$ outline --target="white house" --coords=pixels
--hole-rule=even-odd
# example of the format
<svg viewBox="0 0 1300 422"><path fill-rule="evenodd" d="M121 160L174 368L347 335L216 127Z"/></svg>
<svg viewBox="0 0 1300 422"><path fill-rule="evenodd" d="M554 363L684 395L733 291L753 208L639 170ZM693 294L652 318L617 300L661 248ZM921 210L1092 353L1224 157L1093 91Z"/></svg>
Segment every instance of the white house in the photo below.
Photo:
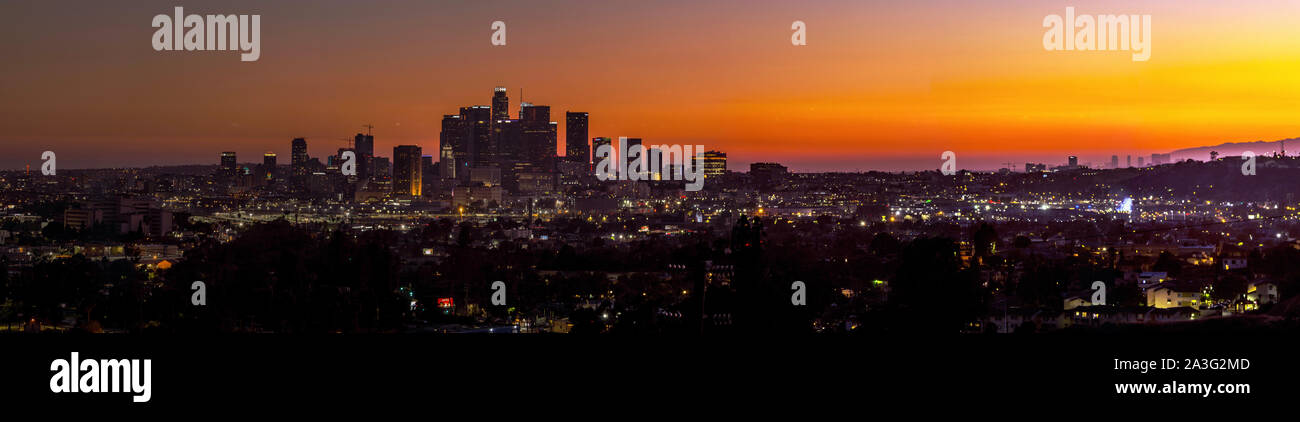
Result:
<svg viewBox="0 0 1300 422"><path fill-rule="evenodd" d="M1202 303L1201 299L1202 295L1201 290L1184 287L1176 286L1171 284L1163 284L1146 289L1147 305L1154 308L1163 309L1182 307L1198 308Z"/></svg>
<svg viewBox="0 0 1300 422"><path fill-rule="evenodd" d="M1277 283L1270 281L1257 281L1249 284L1246 295L1248 300L1254 302L1259 305L1267 305L1278 301L1278 287Z"/></svg>

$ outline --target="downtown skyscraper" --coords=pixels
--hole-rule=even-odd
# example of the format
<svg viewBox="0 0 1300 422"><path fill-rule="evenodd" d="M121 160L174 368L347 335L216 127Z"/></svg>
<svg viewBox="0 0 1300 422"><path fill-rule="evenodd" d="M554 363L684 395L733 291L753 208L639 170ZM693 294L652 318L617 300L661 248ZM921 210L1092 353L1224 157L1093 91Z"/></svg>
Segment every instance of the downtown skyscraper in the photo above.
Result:
<svg viewBox="0 0 1300 422"><path fill-rule="evenodd" d="M458 179L467 176L469 166L473 161L475 151L470 140L468 117L463 114L443 115L439 137L441 150L450 150L450 159L444 154L441 162L444 167L451 166L450 170L444 173Z"/></svg>
<svg viewBox="0 0 1300 422"><path fill-rule="evenodd" d="M521 103L518 118L512 119L509 115L509 101L504 87L496 87L493 92L491 106L480 105L461 107L459 114L443 116L440 133L440 149L450 148L450 160L445 152L440 152L444 165L455 166L442 174L453 176L460 184L476 184L475 180L502 184L516 188L519 177L525 177L535 181L547 179L545 175L555 173L558 123L550 121L550 106ZM545 185L543 181L529 186Z"/></svg>
<svg viewBox="0 0 1300 422"><path fill-rule="evenodd" d="M291 180L293 187L299 189L305 187L306 180L309 174L308 163L307 143L305 138L294 138L291 143Z"/></svg>
<svg viewBox="0 0 1300 422"><path fill-rule="evenodd" d="M610 146L610 159L615 159L616 155L617 147L614 143L612 138L608 137L595 137L591 139L591 150L593 167L594 169L595 155L599 150L601 146Z"/></svg>
<svg viewBox="0 0 1300 422"><path fill-rule="evenodd" d="M266 181L270 182L274 181L277 165L277 155L273 152L266 152L264 155L262 168L261 172Z"/></svg>
<svg viewBox="0 0 1300 422"><path fill-rule="evenodd" d="M499 86L495 88L491 103L491 119L492 121L509 119L509 99L507 95L507 88Z"/></svg>
<svg viewBox="0 0 1300 422"><path fill-rule="evenodd" d="M524 160L537 169L550 169L556 153L557 141L557 123L550 121L550 106L522 103L520 110L521 137L520 142Z"/></svg>
<svg viewBox="0 0 1300 422"><path fill-rule="evenodd" d="M721 177L727 172L727 154L720 151L707 151L702 154L703 170L705 177Z"/></svg>
<svg viewBox="0 0 1300 422"><path fill-rule="evenodd" d="M229 152L222 152L220 161L222 176L232 178L237 174L237 161L235 152L227 151Z"/></svg>
<svg viewBox="0 0 1300 422"><path fill-rule="evenodd" d="M584 112L566 112L566 135L565 152L566 160L584 163L590 163L591 159L588 143L588 113Z"/></svg>
<svg viewBox="0 0 1300 422"><path fill-rule="evenodd" d="M422 176L423 172L422 163L422 148L414 145L401 145L394 148L393 155L393 193L398 195L418 197L422 196Z"/></svg>
<svg viewBox="0 0 1300 422"><path fill-rule="evenodd" d="M470 157L465 164L470 167L483 167L495 165L498 149L492 133L493 120L491 107L479 105L477 106L461 107L460 114L464 120L465 140L465 146L470 153Z"/></svg>
<svg viewBox="0 0 1300 422"><path fill-rule="evenodd" d="M354 145L353 150L357 157L357 173L359 180L366 181L372 179L373 175L374 143L374 137L369 134L365 134L357 133L354 138Z"/></svg>

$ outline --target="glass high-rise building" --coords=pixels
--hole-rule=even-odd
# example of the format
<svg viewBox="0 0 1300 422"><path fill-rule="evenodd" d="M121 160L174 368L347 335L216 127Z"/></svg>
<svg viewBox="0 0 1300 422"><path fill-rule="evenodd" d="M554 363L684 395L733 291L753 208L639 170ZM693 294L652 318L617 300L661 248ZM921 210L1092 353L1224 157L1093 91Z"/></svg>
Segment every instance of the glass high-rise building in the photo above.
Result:
<svg viewBox="0 0 1300 422"><path fill-rule="evenodd" d="M263 161L262 172L265 180L270 181L274 180L275 173L277 165L277 155L273 152L265 152Z"/></svg>
<svg viewBox="0 0 1300 422"><path fill-rule="evenodd" d="M492 140L490 144L495 146L495 151L493 164L500 166L510 166L512 163L525 160L526 152L523 144L522 127L522 121L514 119L496 120L492 128Z"/></svg>
<svg viewBox="0 0 1300 422"><path fill-rule="evenodd" d="M457 160L462 169L477 166L489 166L497 161L498 148L492 135L492 109L487 106L481 106L461 107L460 114L465 121L467 137L467 149L470 153L465 161Z"/></svg>
<svg viewBox="0 0 1300 422"><path fill-rule="evenodd" d="M550 106L522 103L520 111L521 139L521 150L523 161L539 168L548 168L555 156L557 144L557 124L550 121Z"/></svg>
<svg viewBox="0 0 1300 422"><path fill-rule="evenodd" d="M703 153L703 173L706 178L715 177L720 177L726 173L727 165L727 154L719 151L708 151Z"/></svg>
<svg viewBox="0 0 1300 422"><path fill-rule="evenodd" d="M586 163L590 162L590 150L587 143L588 137L588 113L584 112L566 112L566 139L565 150L566 160L570 161Z"/></svg>
<svg viewBox="0 0 1300 422"><path fill-rule="evenodd" d="M504 87L495 87L491 105L491 116L490 121L503 120L509 119L509 100L507 94L507 89Z"/></svg>
<svg viewBox="0 0 1300 422"><path fill-rule="evenodd" d="M374 156L374 139L373 135L357 133L354 139L354 152L357 156L357 175L360 180L368 180L372 178L372 163Z"/></svg>
<svg viewBox="0 0 1300 422"><path fill-rule="evenodd" d="M308 170L308 162L307 143L305 138L293 138L291 145L291 175L294 186L300 188L305 187L305 183L306 179L310 174Z"/></svg>
<svg viewBox="0 0 1300 422"><path fill-rule="evenodd" d="M457 175L466 174L468 164L472 162L475 154L474 144L471 140L471 132L468 118L465 114L444 115L442 122L440 134L440 148L444 151L451 151L451 161L444 155L442 159L444 169L444 176L448 174L454 178L461 178ZM462 112L466 109L462 108Z"/></svg>
<svg viewBox="0 0 1300 422"><path fill-rule="evenodd" d="M445 179L456 179L457 163L453 145L449 144L441 144L440 147L439 164L440 178Z"/></svg>
<svg viewBox="0 0 1300 422"><path fill-rule="evenodd" d="M642 146L643 142L641 138L624 138L620 147L619 153L615 154L617 160L616 163L622 162L626 158L629 169L629 173L634 172L633 168L632 161L638 158L633 157L632 151L638 146ZM639 158L644 162L647 169L649 168L649 146L645 146L646 149L642 150L639 154ZM627 151L627 157L618 157L623 151ZM648 174L640 174L643 180L647 180Z"/></svg>
<svg viewBox="0 0 1300 422"><path fill-rule="evenodd" d="M221 152L220 165L223 172L228 175L235 175L237 165L236 152Z"/></svg>
<svg viewBox="0 0 1300 422"><path fill-rule="evenodd" d="M422 164L422 150L419 146L411 145L401 145L394 148L393 157L392 187L395 194L413 196L418 197L422 195L422 175L423 171Z"/></svg>
<svg viewBox="0 0 1300 422"><path fill-rule="evenodd" d="M614 160L617 156L616 148L611 137L594 137L591 141L591 152L590 169L594 171L594 166L596 162L604 158L598 158L596 154L598 153L601 146L603 145L607 145L611 148L607 159Z"/></svg>

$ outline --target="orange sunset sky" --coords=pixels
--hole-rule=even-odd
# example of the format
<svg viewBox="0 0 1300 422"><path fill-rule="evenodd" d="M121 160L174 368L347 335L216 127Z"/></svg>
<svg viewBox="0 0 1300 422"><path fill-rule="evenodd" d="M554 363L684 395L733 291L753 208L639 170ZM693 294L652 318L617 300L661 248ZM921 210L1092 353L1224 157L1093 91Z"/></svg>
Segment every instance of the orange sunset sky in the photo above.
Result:
<svg viewBox="0 0 1300 422"><path fill-rule="evenodd" d="M1275 140L1300 136L1300 0L1218 1L613 1L413 1L59 2L7 1L0 5L0 45L6 63L0 67L0 170L37 166L45 149L58 153L60 169L218 162L220 151L237 151L241 162L257 162L265 151L277 152L286 164L291 137L307 137L313 157L330 154L366 124L373 124L378 155L390 155L394 144L417 144L436 156L440 118L466 105L488 104L493 86L508 86L513 116L522 100L551 107L563 149L563 112L590 112L590 136L641 137L648 143L699 144L729 153L732 170L745 170L750 161L777 161L797 171L935 169L942 151L957 151L960 168L992 168L1003 162L1063 162L1068 154L1099 164L1114 154L1135 156L1232 141ZM197 14L261 14L261 60L241 63L238 53L153 51L151 17L171 13L175 5ZM1127 51L1045 51L1043 17L1064 14L1067 5L1081 14L1151 14L1152 36L1150 61L1136 62ZM492 46L490 23L507 22L507 46ZM791 46L792 21L807 23L807 46Z"/></svg>

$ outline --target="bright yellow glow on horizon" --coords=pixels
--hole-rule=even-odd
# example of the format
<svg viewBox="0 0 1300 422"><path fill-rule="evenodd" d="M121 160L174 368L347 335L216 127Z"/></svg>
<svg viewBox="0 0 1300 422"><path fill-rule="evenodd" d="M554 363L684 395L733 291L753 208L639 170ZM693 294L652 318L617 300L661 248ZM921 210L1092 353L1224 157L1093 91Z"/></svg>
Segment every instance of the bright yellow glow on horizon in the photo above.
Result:
<svg viewBox="0 0 1300 422"><path fill-rule="evenodd" d="M12 56L22 58L0 69L1 143L16 150L0 168L20 168L45 149L60 150L60 166L214 161L217 151L231 150L247 158L271 148L287 156L291 137L307 136L313 157L332 153L364 123L375 123L376 151L407 143L436 151L440 118L464 106L488 104L495 86L508 86L512 115L522 100L551 106L553 121L565 111L590 112L590 136L638 136L657 143L699 144L728 153L734 169L749 162L937 155L947 149L969 154L1139 154L1236 141L1274 140L1300 136L1300 28L1296 4L1285 1L1098 1L1076 6L1081 13L1152 14L1151 60L1134 63L1127 52L1048 52L1041 46L1043 16L1062 13L1066 4L951 1L884 2L838 1L782 2L758 0L747 10L713 1L656 4L522 4L510 23L509 46L491 49L487 24L499 11L490 5L411 2L365 12L367 25L348 25L366 5L340 5L308 11L286 4L267 4L261 60L250 64L217 52L164 54L149 50L147 24L124 24L158 11L112 4L69 12L54 5L0 5L0 13L29 17L13 24ZM789 45L791 15L808 24L808 46ZM75 30L50 30L53 22L73 23Z"/></svg>

